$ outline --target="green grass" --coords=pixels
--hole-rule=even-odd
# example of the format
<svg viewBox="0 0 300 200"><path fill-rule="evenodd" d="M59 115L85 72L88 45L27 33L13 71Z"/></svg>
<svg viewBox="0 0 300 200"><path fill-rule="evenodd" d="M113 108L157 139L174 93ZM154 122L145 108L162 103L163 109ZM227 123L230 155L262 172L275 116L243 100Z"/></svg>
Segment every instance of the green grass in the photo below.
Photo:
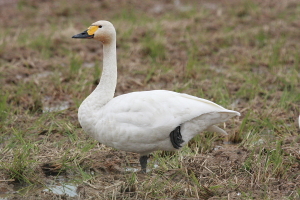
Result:
<svg viewBox="0 0 300 200"><path fill-rule="evenodd" d="M74 78L78 76L75 75L79 73L78 72L81 67L83 63L82 59L78 56L77 55L73 55L70 60L70 78Z"/></svg>
<svg viewBox="0 0 300 200"><path fill-rule="evenodd" d="M0 80L1 89L0 102L0 188L9 188L13 185L19 193L10 190L0 198L18 198L31 199L38 196L50 199L63 197L42 191L50 181L59 181L62 177L85 191L84 199L141 199L188 198L207 199L211 197L218 199L238 198L249 199L298 199L300 195L298 180L299 175L299 130L296 120L299 115L300 96L299 67L300 32L297 28L300 4L291 1L275 4L271 1L248 0L226 3L181 2L181 8L173 2L155 3L151 1L141 3L132 1L113 4L103 1L96 1L88 3L76 2L70 4L66 1L53 2L41 1L31 2L19 1L16 7L9 6L1 12L1 25L6 28L0 31ZM242 116L219 126L229 133L228 137L206 132L196 137L179 152L154 152L149 162L150 172L145 175L134 172L126 172L126 168L138 168L138 155L118 151L100 144L85 134L78 123L77 109L82 101L95 87L99 80L102 62L101 44L91 40L74 40L70 37L87 28L89 24L100 19L107 19L114 23L118 36L117 46L118 56L118 83L116 94L155 89L163 89L186 93L211 100L227 108L241 112ZM42 167L47 164L59 166L57 174L48 176ZM68 102L68 109L60 111L48 112L44 108L59 106L64 102Z"/></svg>
<svg viewBox="0 0 300 200"><path fill-rule="evenodd" d="M35 148L34 144L27 141L24 137L24 133L19 130L12 129L13 134L12 135L9 141L10 141L6 148L2 150L5 150L3 151L10 154L12 150L12 157L10 162L1 162L0 168L5 170L8 175L10 179L14 180L16 182L21 182L29 184L33 184L37 175L34 173L34 169L30 167L37 162L30 156L35 153L37 149Z"/></svg>

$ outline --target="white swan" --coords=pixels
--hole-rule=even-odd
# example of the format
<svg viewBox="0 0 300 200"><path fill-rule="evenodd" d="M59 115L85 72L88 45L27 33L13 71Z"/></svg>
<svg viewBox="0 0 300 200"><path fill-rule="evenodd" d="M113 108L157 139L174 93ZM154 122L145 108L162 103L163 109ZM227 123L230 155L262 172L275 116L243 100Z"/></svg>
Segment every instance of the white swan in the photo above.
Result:
<svg viewBox="0 0 300 200"><path fill-rule="evenodd" d="M113 98L116 86L117 78L116 37L116 32L114 27L109 21L97 21L90 26L87 30L79 34L73 36L72 38L92 38L103 43L103 70L99 85L95 89L82 103L79 108L78 115L79 121L83 129L96 140L106 145L120 150L139 153L142 172L146 172L148 154L157 150L173 151L179 149L191 139L202 131L207 130L226 134L226 132L215 125L223 122L235 116L240 116L239 112L228 110L210 101L185 94L162 90L135 92L122 95Z"/></svg>

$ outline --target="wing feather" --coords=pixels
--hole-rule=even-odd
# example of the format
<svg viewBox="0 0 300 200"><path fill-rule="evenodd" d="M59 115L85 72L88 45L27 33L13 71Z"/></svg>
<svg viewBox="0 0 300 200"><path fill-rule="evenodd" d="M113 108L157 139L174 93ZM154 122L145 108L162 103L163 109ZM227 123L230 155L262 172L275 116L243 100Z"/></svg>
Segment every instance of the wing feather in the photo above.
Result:
<svg viewBox="0 0 300 200"><path fill-rule="evenodd" d="M95 129L102 132L95 134L102 136L97 140L105 142L117 142L122 143L122 140L132 141L132 143L145 141L145 143L155 142L166 139L174 128L185 122L204 114L212 112L217 113L217 112L230 113L231 117L240 114L237 112L228 110L210 101L185 94L161 90L156 90L152 91L147 91L130 93L116 97L106 104L99 112L99 120Z"/></svg>

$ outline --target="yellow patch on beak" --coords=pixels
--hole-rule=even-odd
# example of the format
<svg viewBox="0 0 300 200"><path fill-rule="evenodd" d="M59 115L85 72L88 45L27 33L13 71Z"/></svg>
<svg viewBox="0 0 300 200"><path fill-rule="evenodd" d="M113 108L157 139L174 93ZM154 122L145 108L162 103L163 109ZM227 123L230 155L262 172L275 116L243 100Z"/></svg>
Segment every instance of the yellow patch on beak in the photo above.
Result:
<svg viewBox="0 0 300 200"><path fill-rule="evenodd" d="M90 26L87 31L88 35L94 35L94 33L98 30L98 26Z"/></svg>

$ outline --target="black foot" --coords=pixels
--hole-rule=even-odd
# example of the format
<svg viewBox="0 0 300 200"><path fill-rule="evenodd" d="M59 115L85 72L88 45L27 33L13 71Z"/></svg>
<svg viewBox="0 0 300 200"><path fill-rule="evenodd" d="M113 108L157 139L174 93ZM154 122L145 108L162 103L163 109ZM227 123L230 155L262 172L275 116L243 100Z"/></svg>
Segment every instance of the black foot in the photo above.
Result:
<svg viewBox="0 0 300 200"><path fill-rule="evenodd" d="M146 173L147 163L147 161L149 157L148 155L144 156L141 156L139 160L140 162L141 167L141 171L142 173Z"/></svg>
<svg viewBox="0 0 300 200"><path fill-rule="evenodd" d="M178 149L182 147L181 144L185 141L182 138L182 136L180 130L180 126L176 127L170 134L170 139L172 144L174 148Z"/></svg>

